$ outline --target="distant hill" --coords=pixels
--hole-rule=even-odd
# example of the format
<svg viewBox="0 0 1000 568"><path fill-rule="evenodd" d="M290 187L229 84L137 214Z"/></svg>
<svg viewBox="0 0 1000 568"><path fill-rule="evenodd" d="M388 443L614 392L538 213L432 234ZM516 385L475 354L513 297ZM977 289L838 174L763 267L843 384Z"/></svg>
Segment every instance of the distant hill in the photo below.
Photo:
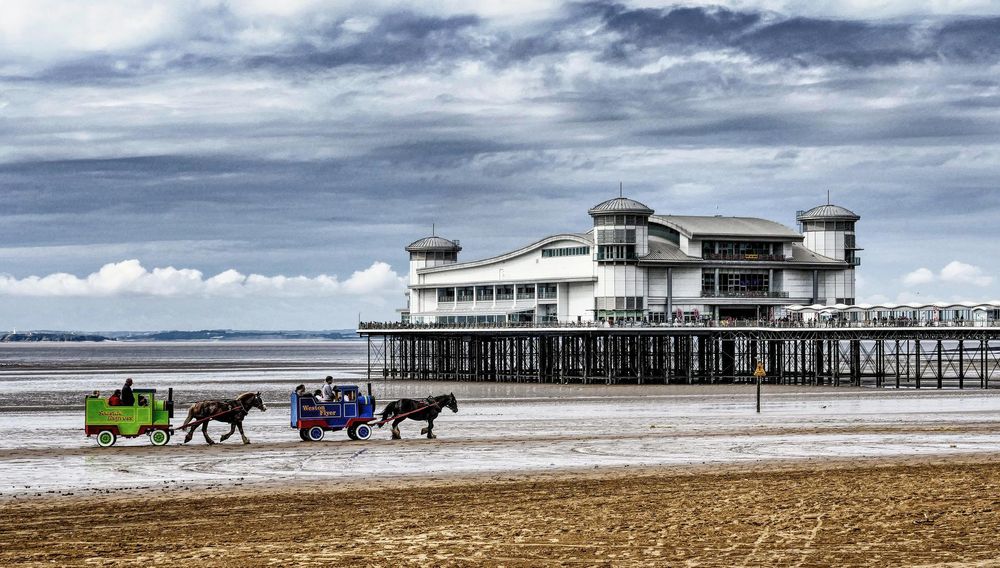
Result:
<svg viewBox="0 0 1000 568"><path fill-rule="evenodd" d="M82 342L86 341L99 342L113 340L113 339L102 335L88 334L82 334L66 332L24 332L22 333L9 333L0 335L0 342Z"/></svg>
<svg viewBox="0 0 1000 568"><path fill-rule="evenodd" d="M102 332L118 340L163 341L192 340L278 340L359 339L357 333L353 330L300 331L241 330L214 329L210 330L202 330L182 331L178 330L164 331L124 332Z"/></svg>

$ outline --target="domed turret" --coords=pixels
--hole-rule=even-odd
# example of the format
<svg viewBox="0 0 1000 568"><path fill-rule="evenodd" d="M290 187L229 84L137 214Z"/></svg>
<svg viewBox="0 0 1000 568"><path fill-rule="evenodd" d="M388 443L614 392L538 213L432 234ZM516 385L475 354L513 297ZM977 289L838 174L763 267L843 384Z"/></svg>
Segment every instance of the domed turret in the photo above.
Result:
<svg viewBox="0 0 1000 568"><path fill-rule="evenodd" d="M434 235L422 238L407 246L405 250L412 253L417 252L457 252L462 250L457 240L453 241Z"/></svg>
<svg viewBox="0 0 1000 568"><path fill-rule="evenodd" d="M597 261L631 261L648 253L648 217L654 213L652 209L638 201L621 196L603 202L587 210L594 220L594 239L597 246Z"/></svg>
<svg viewBox="0 0 1000 568"><path fill-rule="evenodd" d="M812 208L807 211L799 211L795 217L800 224L804 237L804 246L809 249L822 255L846 261L853 266L860 264L859 259L854 252L861 249L856 246L855 231L855 223L862 217L843 207L829 203Z"/></svg>
<svg viewBox="0 0 1000 568"><path fill-rule="evenodd" d="M462 249L458 240L454 241L438 236L432 231L432 235L416 240L404 248L410 255L410 266L409 275L411 284L417 284L417 269L457 263L457 255Z"/></svg>
<svg viewBox="0 0 1000 568"><path fill-rule="evenodd" d="M602 215L627 214L636 214L646 216L652 215L654 211L640 202L629 198L619 197L604 201L588 210L588 212L591 216Z"/></svg>
<svg viewBox="0 0 1000 568"><path fill-rule="evenodd" d="M799 212L796 217L799 222L825 219L855 221L860 220L861 217L846 208L832 204L825 204L813 208L807 211Z"/></svg>

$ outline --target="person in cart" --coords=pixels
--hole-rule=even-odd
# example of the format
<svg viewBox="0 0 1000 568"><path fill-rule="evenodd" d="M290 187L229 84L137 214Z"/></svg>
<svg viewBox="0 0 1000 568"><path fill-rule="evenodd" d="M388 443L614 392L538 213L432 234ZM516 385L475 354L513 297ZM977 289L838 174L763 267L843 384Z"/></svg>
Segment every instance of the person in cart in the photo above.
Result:
<svg viewBox="0 0 1000 568"><path fill-rule="evenodd" d="M108 406L121 406L121 389L116 389L113 393L108 400Z"/></svg>
<svg viewBox="0 0 1000 568"><path fill-rule="evenodd" d="M134 406L136 401L133 393L132 388L133 381L131 377L127 378L121 391L121 405L126 406Z"/></svg>
<svg viewBox="0 0 1000 568"><path fill-rule="evenodd" d="M335 402L339 401L340 395L339 391L333 385L333 380L332 376L327 376L325 379L325 384L322 390L321 400L324 402Z"/></svg>

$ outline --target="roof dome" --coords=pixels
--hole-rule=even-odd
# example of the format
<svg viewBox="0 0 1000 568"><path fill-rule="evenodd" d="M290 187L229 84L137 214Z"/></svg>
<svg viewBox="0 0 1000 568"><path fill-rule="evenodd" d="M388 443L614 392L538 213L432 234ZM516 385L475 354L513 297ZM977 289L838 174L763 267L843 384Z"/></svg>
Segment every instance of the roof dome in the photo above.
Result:
<svg viewBox="0 0 1000 568"><path fill-rule="evenodd" d="M645 215L652 215L654 211L642 203L628 198L618 197L603 202L591 208L588 212L590 215L621 214L627 213Z"/></svg>
<svg viewBox="0 0 1000 568"><path fill-rule="evenodd" d="M829 204L825 204L813 208L807 211L796 214L796 221L826 219L859 220L860 216L845 208L837 205Z"/></svg>
<svg viewBox="0 0 1000 568"><path fill-rule="evenodd" d="M442 237L432 235L418 240L405 247L405 250L409 252L426 251L453 251L457 252L462 249L458 242L449 240Z"/></svg>

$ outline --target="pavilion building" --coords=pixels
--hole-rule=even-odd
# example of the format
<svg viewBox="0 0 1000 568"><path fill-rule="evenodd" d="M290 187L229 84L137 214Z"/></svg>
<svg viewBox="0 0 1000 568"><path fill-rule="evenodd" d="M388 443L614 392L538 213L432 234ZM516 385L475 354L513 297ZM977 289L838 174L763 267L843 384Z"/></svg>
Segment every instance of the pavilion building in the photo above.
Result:
<svg viewBox="0 0 1000 568"><path fill-rule="evenodd" d="M842 207L828 203L797 214L799 231L767 219L747 217L659 215L652 209L633 199L618 196L589 208L592 227L585 232L550 235L518 249L485 259L459 262L460 243L434 235L417 240L405 248L410 254L408 305L402 312L403 320L418 323L527 322L574 322L631 319L651 321L772 318L784 316L787 305L854 304L855 272L860 263L854 228L861 217Z"/></svg>

